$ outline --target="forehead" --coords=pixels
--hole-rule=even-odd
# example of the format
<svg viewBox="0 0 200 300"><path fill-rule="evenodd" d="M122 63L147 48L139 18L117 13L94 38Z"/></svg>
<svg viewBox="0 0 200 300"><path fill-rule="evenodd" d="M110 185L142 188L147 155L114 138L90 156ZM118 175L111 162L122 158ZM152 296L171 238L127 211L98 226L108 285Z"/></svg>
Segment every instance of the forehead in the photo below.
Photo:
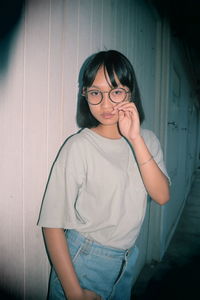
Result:
<svg viewBox="0 0 200 300"><path fill-rule="evenodd" d="M101 66L97 72L93 82L92 85L93 87L93 85L98 86L106 86L113 87L113 85L107 71L104 66ZM121 84L116 74L114 73L116 72L113 72L114 78L114 80L117 86L121 85Z"/></svg>

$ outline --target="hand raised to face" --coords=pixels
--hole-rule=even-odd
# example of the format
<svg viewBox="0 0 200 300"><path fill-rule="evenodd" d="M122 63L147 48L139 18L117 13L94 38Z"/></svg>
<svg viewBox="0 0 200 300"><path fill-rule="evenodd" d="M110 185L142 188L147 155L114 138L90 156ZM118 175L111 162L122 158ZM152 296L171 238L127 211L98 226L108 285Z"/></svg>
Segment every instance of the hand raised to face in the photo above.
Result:
<svg viewBox="0 0 200 300"><path fill-rule="evenodd" d="M128 101L118 104L114 107L114 111L118 111L119 117L118 123L119 129L122 135L128 139L128 140L132 140L136 138L140 135L140 122L138 110L133 102L127 102Z"/></svg>

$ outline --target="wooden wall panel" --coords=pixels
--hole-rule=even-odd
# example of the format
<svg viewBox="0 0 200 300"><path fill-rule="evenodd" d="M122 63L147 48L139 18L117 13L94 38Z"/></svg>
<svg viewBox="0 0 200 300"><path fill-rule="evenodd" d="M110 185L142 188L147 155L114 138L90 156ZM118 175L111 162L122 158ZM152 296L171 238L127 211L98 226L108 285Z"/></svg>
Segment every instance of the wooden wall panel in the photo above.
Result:
<svg viewBox="0 0 200 300"><path fill-rule="evenodd" d="M90 30L91 38L91 53L93 53L102 50L102 23L103 5L103 0L98 0L100 1L91 1L91 32Z"/></svg>
<svg viewBox="0 0 200 300"><path fill-rule="evenodd" d="M44 249L38 246L38 241L42 241L37 237L41 234L41 230L36 226L42 193L44 188L44 178L46 178L47 146L47 118L49 99L49 67L50 51L49 47L50 41L50 1L46 0L44 1L29 1L26 7L25 30L25 73L24 112L23 120L24 124L24 189L24 216L25 220L24 224L25 240L25 297L28 299L42 299L42 293L41 278L47 276L44 274L43 265ZM38 276L38 266L42 266L40 272L41 276Z"/></svg>
<svg viewBox="0 0 200 300"><path fill-rule="evenodd" d="M23 105L22 101L23 91L23 78L24 55L23 42L24 38L23 29L23 19L19 29L13 32L13 39L11 40L10 49L5 49L5 51L10 51L10 59L7 68L1 73L1 82L0 87L1 91L0 102L0 117L1 121L0 132L1 139L0 146L0 180L1 184L0 193L0 203L1 201L0 216L1 223L0 232L0 294L4 293L4 298L15 295L19 297L23 296L23 290L24 286L23 282L24 274L24 237L23 228L24 222L23 209L24 205L22 196L23 192L23 142L22 138L23 126L22 118L23 112Z"/></svg>
<svg viewBox="0 0 200 300"><path fill-rule="evenodd" d="M49 67L48 76L48 92L47 115L47 156L48 174L49 172L49 168L57 153L58 148L61 144L63 140L63 102L66 100L63 94L64 74L64 52L63 48L64 40L64 1L62 0L51 1L50 11L49 28L49 54L48 63Z"/></svg>
<svg viewBox="0 0 200 300"><path fill-rule="evenodd" d="M102 1L102 4L101 9L99 12L101 15L101 50L104 50L115 49L116 45L114 37L114 29L115 23L114 23L116 11L115 9L116 5L113 1L106 1L108 2Z"/></svg>
<svg viewBox="0 0 200 300"><path fill-rule="evenodd" d="M64 8L63 39L63 63L62 72L63 76L62 83L63 81L62 92L62 98L63 103L62 112L62 136L63 140L72 133L76 130L75 116L76 110L76 97L78 89L78 64L79 42L78 34L79 30L79 19L80 9L78 0L73 1L69 0L65 0L64 3Z"/></svg>

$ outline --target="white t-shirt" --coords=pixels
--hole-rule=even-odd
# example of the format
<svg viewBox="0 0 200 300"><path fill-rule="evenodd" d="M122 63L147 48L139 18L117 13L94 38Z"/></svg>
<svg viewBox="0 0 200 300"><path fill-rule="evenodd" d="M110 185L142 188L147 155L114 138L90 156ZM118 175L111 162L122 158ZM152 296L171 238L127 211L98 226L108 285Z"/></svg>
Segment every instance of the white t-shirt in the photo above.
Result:
<svg viewBox="0 0 200 300"><path fill-rule="evenodd" d="M133 245L139 233L145 214L147 198L147 193L142 180L132 149L124 137L114 140L103 137L86 127L85 129L67 139L58 154L51 171L47 185L41 209L38 225L43 227L56 228L74 229L78 231L89 238L107 246L123 249L128 249ZM152 131L142 129L141 132L147 146L161 170L168 177L163 160L163 156L159 141Z"/></svg>

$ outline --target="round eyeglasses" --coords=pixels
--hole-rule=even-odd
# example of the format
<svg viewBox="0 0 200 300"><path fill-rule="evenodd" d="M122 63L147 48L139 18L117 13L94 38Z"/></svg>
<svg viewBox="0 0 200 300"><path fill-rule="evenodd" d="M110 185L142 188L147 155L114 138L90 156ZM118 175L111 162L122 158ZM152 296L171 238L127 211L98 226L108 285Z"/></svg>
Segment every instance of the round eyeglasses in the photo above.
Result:
<svg viewBox="0 0 200 300"><path fill-rule="evenodd" d="M91 89L87 91L84 91L82 95L85 96L89 104L93 105L97 105L101 103L103 99L103 95L104 93L108 93L109 98L113 103L118 103L123 102L126 98L127 94L131 93L129 92L131 91L127 91L123 88L115 88L113 89L112 89L108 92L107 91L103 92L99 90L95 89Z"/></svg>

